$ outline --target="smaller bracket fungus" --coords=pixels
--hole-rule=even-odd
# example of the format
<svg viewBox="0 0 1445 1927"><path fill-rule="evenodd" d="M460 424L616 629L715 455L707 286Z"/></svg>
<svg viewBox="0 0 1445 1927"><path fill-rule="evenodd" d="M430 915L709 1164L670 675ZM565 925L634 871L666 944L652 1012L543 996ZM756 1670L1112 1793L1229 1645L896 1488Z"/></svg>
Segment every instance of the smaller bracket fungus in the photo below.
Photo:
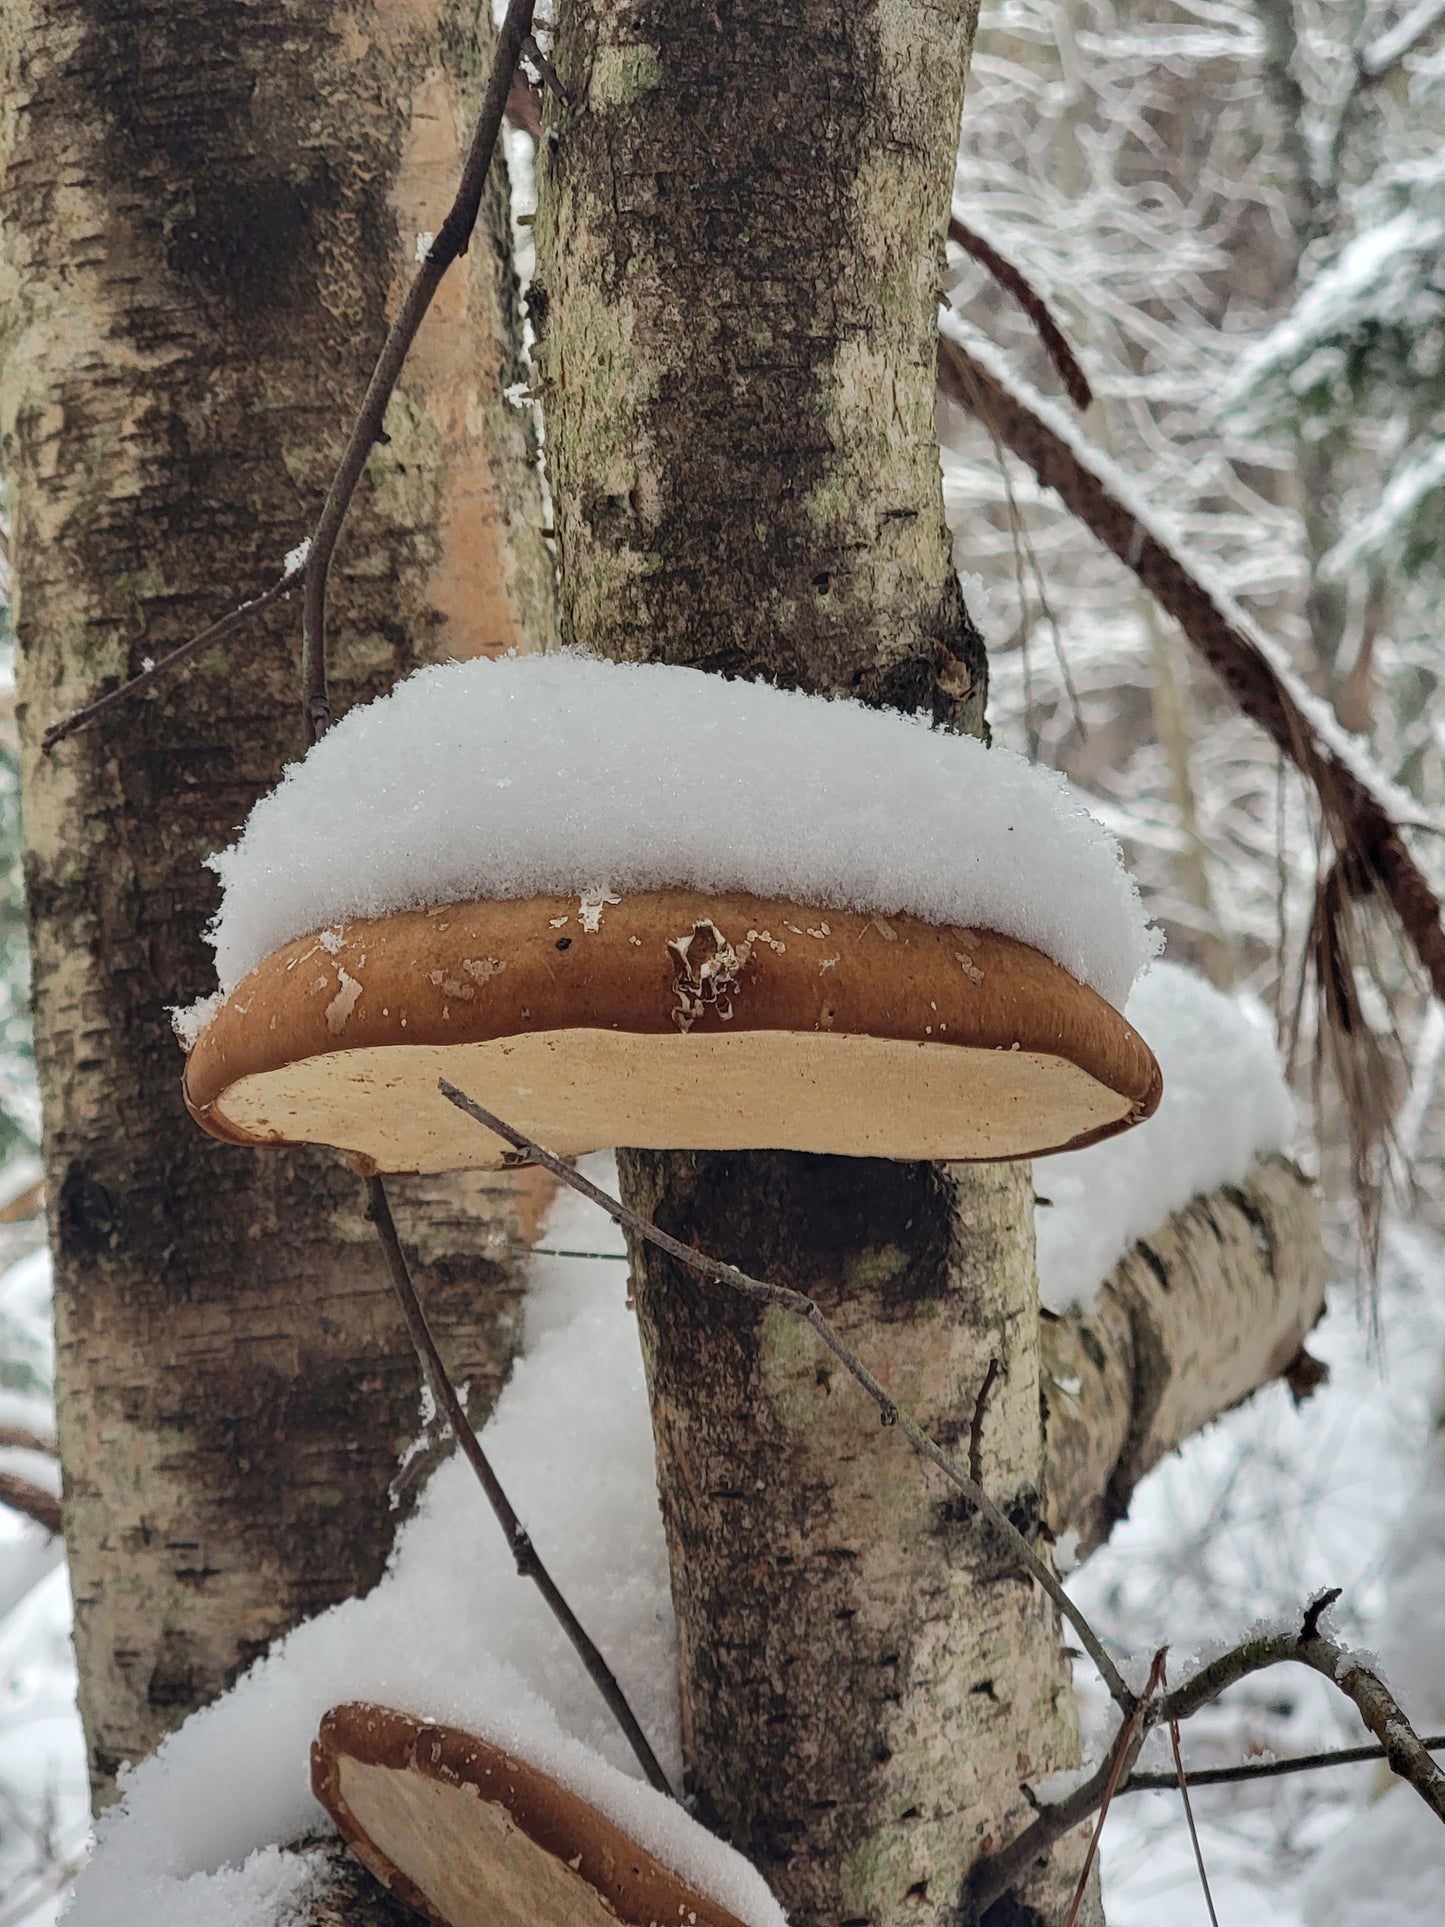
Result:
<svg viewBox="0 0 1445 1927"><path fill-rule="evenodd" d="M1056 775L910 718L659 665L619 665L566 656L466 662L426 671L340 722L256 809L237 845L215 861L226 887L214 932L223 993L192 1014L185 1101L207 1131L239 1144L331 1144L368 1172L425 1172L502 1163L506 1150L439 1097L442 1075L533 1138L564 1154L621 1145L667 1149L777 1149L905 1159L1008 1159L1089 1143L1148 1116L1161 1091L1153 1056L1116 1009L1156 944L1112 841Z"/></svg>
<svg viewBox="0 0 1445 1927"><path fill-rule="evenodd" d="M347 1703L326 1713L312 1749L312 1787L353 1852L379 1881L409 1907L450 1927L710 1927L742 1927L737 1917L653 1857L587 1801L546 1774L473 1734L367 1703Z"/></svg>

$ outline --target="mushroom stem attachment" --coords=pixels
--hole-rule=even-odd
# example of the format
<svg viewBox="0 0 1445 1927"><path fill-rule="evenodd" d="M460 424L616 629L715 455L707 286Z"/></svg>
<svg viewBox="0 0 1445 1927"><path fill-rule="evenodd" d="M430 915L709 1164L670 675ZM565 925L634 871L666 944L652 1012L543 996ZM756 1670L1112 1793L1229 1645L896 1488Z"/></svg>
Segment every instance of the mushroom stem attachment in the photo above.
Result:
<svg viewBox="0 0 1445 1927"><path fill-rule="evenodd" d="M439 1353L416 1292L392 1215L383 1180L375 1176L367 1178L368 1216L375 1226L410 1338L458 1446L473 1469L506 1536L519 1575L533 1581L623 1731L650 1785L672 1798L677 1797L609 1666L547 1571L476 1435Z"/></svg>

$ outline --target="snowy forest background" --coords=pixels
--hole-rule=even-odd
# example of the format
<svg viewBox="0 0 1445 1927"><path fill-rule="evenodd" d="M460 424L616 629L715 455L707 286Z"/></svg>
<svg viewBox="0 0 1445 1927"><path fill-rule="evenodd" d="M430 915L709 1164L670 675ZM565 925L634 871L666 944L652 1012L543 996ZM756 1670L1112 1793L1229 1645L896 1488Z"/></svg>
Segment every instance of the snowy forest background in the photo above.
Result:
<svg viewBox="0 0 1445 1927"><path fill-rule="evenodd" d="M1084 362L1096 397L1084 427L1187 548L1256 617L1416 804L1421 857L1438 885L1445 748L1440 621L1445 549L1445 4L1355 6L1352 0L1008 0L983 12L959 155L956 210L1044 293ZM1311 1075L1313 1039L1298 1031L1297 984L1316 883L1309 802L1262 736L1238 716L1130 576L970 418L945 420L945 495L969 542L959 564L992 652L992 728L1081 782L1121 840L1174 956L1266 1004L1293 1045L1306 1144L1318 1142L1336 1273L1330 1317L1310 1341L1332 1378L1298 1411L1278 1384L1193 1442L1140 1488L1130 1518L1073 1582L1092 1617L1129 1653L1171 1640L1179 1658L1327 1585L1343 1586L1342 1636L1377 1647L1422 1731L1445 1728L1445 1472L1432 1403L1445 1351L1445 1120L1435 1099L1445 1020L1407 975L1383 929L1361 998L1386 1043L1384 1101L1395 1128L1376 1287L1362 1264L1340 1104ZM58 1544L26 1519L0 1513L0 1927L52 1920L86 1836L86 1797ZM1218 1918L1236 1927L1367 1920L1363 1891L1309 1889L1311 1860L1367 1803L1405 1800L1364 1767L1195 1796ZM0 1218L34 1186L38 1108L28 1058L13 686L0 708ZM1176 1796L1150 1793L1119 1802L1104 1829L1105 1894L1114 1927L1208 1920ZM1319 1680L1269 1673L1241 1686L1189 1728L1192 1764L1310 1750L1356 1737L1348 1707ZM14 1215L0 1230L0 1423L46 1435L50 1352L42 1221ZM1029 319L974 262L953 251L948 303L1045 393L1058 388ZM1392 1870L1371 1853L1370 1884L1381 1921L1424 1920L1380 1888ZM8 1451L7 1469L54 1486L45 1455ZM527 140L509 136L525 216Z"/></svg>

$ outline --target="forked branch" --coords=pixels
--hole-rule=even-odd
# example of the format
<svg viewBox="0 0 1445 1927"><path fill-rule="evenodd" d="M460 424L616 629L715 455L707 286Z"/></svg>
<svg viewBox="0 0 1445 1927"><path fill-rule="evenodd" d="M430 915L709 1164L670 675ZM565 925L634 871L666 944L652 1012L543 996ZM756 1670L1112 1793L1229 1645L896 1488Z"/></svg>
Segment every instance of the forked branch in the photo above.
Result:
<svg viewBox="0 0 1445 1927"><path fill-rule="evenodd" d="M1353 1702L1366 1726L1375 1734L1392 1770L1411 1784L1437 1817L1445 1822L1445 1775L1373 1667L1323 1629L1323 1615L1341 1594L1336 1588L1315 1598L1296 1627L1268 1631L1249 1638L1201 1668L1174 1690L1144 1703L1140 1720L1124 1720L1105 1760L1085 1783L1063 1800L1046 1806L1027 1830L1005 1848L977 1864L970 1876L963 1917L977 1919L993 1898L1009 1889L1027 1867L1045 1857L1059 1839L1101 1807L1108 1792L1127 1792L1135 1783L1130 1770L1148 1732L1157 1726L1182 1722L1218 1698L1228 1687L1253 1674L1282 1663L1303 1663L1332 1682ZM1141 1776L1140 1785L1176 1784L1174 1776ZM1190 1783L1199 1784L1203 1776L1189 1775Z"/></svg>

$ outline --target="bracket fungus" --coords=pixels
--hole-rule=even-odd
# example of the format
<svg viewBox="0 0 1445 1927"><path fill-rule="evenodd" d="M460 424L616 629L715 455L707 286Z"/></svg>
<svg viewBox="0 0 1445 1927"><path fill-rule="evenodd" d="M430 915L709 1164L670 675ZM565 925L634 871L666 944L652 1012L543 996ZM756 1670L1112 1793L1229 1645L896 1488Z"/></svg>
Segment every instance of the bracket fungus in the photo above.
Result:
<svg viewBox="0 0 1445 1927"><path fill-rule="evenodd" d="M401 1902L451 1927L639 1927L742 1927L737 1917L656 1859L578 1793L486 1740L450 1726L430 1724L381 1706L348 1702L326 1713L312 1749L312 1787L354 1854Z"/></svg>
<svg viewBox="0 0 1445 1927"><path fill-rule="evenodd" d="M666 890L621 898L589 932L578 921L576 901L551 896L450 906L343 924L324 949L314 937L287 944L248 976L202 1032L185 1068L185 1099L198 1123L234 1143L335 1145L365 1171L431 1172L501 1163L507 1150L440 1096L443 1076L563 1156L616 1145L679 1149L787 1149L907 1159L1006 1159L1077 1146L1126 1128L1153 1110L1162 1087L1152 1053L1119 1013L1036 950L998 934L749 897Z"/></svg>
<svg viewBox="0 0 1445 1927"><path fill-rule="evenodd" d="M795 1150L904 1159L1010 1159L1086 1144L1147 1117L1162 1088L1149 1048L1116 1010L1154 943L1112 841L1055 775L913 719L674 668L548 657L466 662L424 672L336 726L256 809L239 843L216 861L226 888L214 935L224 994L198 1012L184 1082L191 1115L216 1136L243 1144L331 1144L366 1172L429 1172L502 1163L507 1151L439 1096L442 1075L563 1155L608 1147Z"/></svg>

